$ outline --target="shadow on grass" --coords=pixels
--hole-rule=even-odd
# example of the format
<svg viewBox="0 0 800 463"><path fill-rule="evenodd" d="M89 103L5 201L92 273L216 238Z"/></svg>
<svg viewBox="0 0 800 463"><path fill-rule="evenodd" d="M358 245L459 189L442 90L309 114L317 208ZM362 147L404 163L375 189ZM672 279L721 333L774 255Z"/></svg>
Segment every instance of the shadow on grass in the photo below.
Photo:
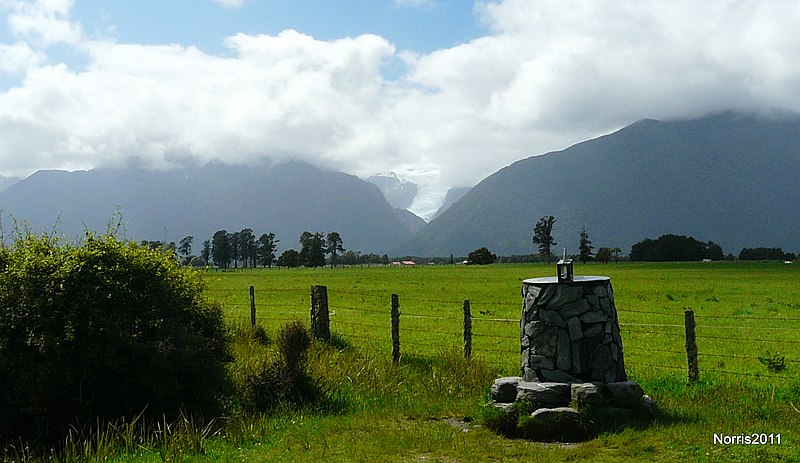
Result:
<svg viewBox="0 0 800 463"><path fill-rule="evenodd" d="M331 337L329 341L328 340L328 345L335 349L339 351L343 351L352 348L352 345L347 341L345 337L337 333L331 333Z"/></svg>
<svg viewBox="0 0 800 463"><path fill-rule="evenodd" d="M448 354L445 353L436 354L437 357L423 356L412 354L403 354L401 357L400 364L413 368L427 371L442 363L442 357Z"/></svg>
<svg viewBox="0 0 800 463"><path fill-rule="evenodd" d="M518 402L511 407L505 410L488 403L481 411L481 418L488 428L505 437L543 442L581 442L591 440L602 434L616 434L631 430L643 431L657 424L666 426L698 422L698 417L659 408L651 409L644 405L634 408L598 407L588 407L580 409L577 414L556 414L543 418L530 416L536 407Z"/></svg>
<svg viewBox="0 0 800 463"><path fill-rule="evenodd" d="M448 368L457 365L484 369L487 371L493 370L490 366L481 360L473 358L469 359L465 359L459 348L452 348L450 349L440 349L431 355L406 354L402 354L399 364L416 370L425 371L429 371L435 369Z"/></svg>

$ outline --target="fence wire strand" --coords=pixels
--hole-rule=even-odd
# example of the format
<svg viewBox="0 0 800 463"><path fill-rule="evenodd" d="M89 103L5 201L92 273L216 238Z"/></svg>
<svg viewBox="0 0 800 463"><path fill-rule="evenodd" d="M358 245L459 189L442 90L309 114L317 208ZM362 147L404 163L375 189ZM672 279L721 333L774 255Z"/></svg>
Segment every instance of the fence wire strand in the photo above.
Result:
<svg viewBox="0 0 800 463"><path fill-rule="evenodd" d="M389 320L384 323L368 323L351 319L350 316L390 319L389 304L391 298L384 292L334 289L328 296L331 301L337 300L341 304L329 304L331 325L342 328L335 334L348 338L363 340L374 346L390 341L364 332L363 328L387 330L391 328ZM296 320L301 310L306 310L310 305L309 290L304 288L263 288L253 290L257 294L281 293L303 295L296 303L257 303L255 308L261 312L256 319L257 323ZM777 333L800 333L800 327L760 327L718 324L700 325L696 326L698 340L728 341L742 343L765 343L800 344L799 340L787 339L752 338L703 334L703 330L756 330ZM419 326L409 327L407 323L402 325L401 331L434 335L425 342L401 337L402 345L413 350L416 346L441 350L461 349L462 345L458 340L464 332L460 330L429 329ZM461 308L464 300L453 301L410 297L401 297L401 310L411 307L412 313L402 313L401 319L444 321L464 321L462 316L426 314L416 313L420 310L419 303L452 306L454 311ZM473 358L481 359L487 363L508 369L518 361L519 351L491 348L483 341L473 345ZM686 327L677 323L641 323L631 322L619 324L626 329L622 333L633 333L637 335L660 335L683 338L685 333L670 332L663 329ZM800 318L739 315L695 315L695 319L754 320L797 322ZM491 310L478 312L488 317L472 316L473 330L483 322L506 325L520 323L519 319L496 318ZM795 376L739 372L719 369L704 369L700 371L728 375L741 375L771 379L798 380ZM726 354L714 352L706 352L701 349L697 356L709 358L726 358L741 361L765 361L762 357L751 355ZM495 334L488 332L471 332L473 338L493 338L499 341L520 341L516 325L512 330L515 335ZM652 352L677 355L684 355L686 351L664 348L631 346L626 344L625 351ZM381 304L369 302L365 308L358 308L348 304L339 295L352 296L367 297L381 300ZM686 372L687 366L655 364L629 360L625 363L635 366ZM685 314L643 310L627 309L618 311L624 318L627 313L683 318ZM518 306L520 304L501 301L471 301L473 312L477 307ZM248 297L247 292L224 289L208 289L213 293L244 298ZM224 305L237 308L250 306L249 302L229 302L221 300ZM228 319L239 322L251 322L251 317L230 315ZM425 353L409 352L405 354L420 358L436 358ZM787 358L782 361L794 364L800 363L800 359ZM376 311L374 307L386 305L386 311ZM444 343L430 342L440 338ZM498 361L498 358L508 358L508 361ZM291 312L277 309L296 309ZM654 330L643 329L651 326Z"/></svg>

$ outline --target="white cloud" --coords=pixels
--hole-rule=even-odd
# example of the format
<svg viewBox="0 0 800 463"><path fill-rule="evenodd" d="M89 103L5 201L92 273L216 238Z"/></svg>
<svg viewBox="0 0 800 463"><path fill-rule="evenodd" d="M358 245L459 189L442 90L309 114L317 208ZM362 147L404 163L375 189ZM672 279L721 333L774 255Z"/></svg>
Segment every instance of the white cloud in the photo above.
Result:
<svg viewBox="0 0 800 463"><path fill-rule="evenodd" d="M600 127L628 122L631 118L692 116L709 111L742 107L756 109L777 105L797 104L796 94L787 102L784 84L800 74L800 48L785 36L800 25L800 4L780 1L652 2L625 3L585 1L563 2L531 2L509 0L483 5L484 17L496 32L494 39L505 37L514 45L525 44L524 49L508 47L506 57L517 66L513 85L497 90L495 104L498 114L526 114L539 124L561 126L582 122ZM528 111L521 108L535 108L533 115Z"/></svg>
<svg viewBox="0 0 800 463"><path fill-rule="evenodd" d="M43 53L35 51L26 42L17 42L10 45L0 43L0 71L12 74L20 74L45 62L46 58Z"/></svg>
<svg viewBox="0 0 800 463"><path fill-rule="evenodd" d="M101 42L85 44L91 63L85 71L75 72L62 65L40 67L28 73L24 85L0 95L0 120L16 121L14 129L20 144L0 150L0 165L17 170L32 170L49 161L51 167L70 165L119 165L131 158L150 166L167 167L189 161L202 162L217 158L239 163L263 155L288 155L339 166L362 153L343 152L334 157L340 146L354 137L354 128L380 105L381 89L380 65L395 49L381 37L365 36L324 43L290 30L275 37L236 35L227 42L237 56L229 58L208 55L193 47L124 45ZM37 145L26 148L22 139L50 140L47 149ZM21 161L20 152L27 152Z"/></svg>
<svg viewBox="0 0 800 463"><path fill-rule="evenodd" d="M244 162L256 157L289 155L361 175L391 170L423 184L424 190L440 197L446 186L472 184L517 159L559 148L613 130L639 119L689 117L726 109L761 110L778 107L800 111L800 43L792 38L800 27L800 3L778 1L665 1L629 2L574 0L480 2L475 8L492 32L468 43L422 55L397 50L386 40L373 34L325 42L291 30L274 36L238 34L228 38L229 56L214 56L187 45L149 46L87 40L69 16L70 0L6 3L18 42L0 47L3 71L25 74L21 85L0 94L0 171L20 175L41 168L69 168L137 162L162 167L220 158L230 162ZM45 63L41 47L57 42L73 43L89 55L88 66L81 70ZM403 60L409 72L397 81L385 81L380 70L388 60Z"/></svg>
<svg viewBox="0 0 800 463"><path fill-rule="evenodd" d="M5 2L2 6L12 11L7 20L10 32L39 46L47 46L57 43L77 44L83 36L82 27L78 24L71 21L68 16L75 0L14 0Z"/></svg>

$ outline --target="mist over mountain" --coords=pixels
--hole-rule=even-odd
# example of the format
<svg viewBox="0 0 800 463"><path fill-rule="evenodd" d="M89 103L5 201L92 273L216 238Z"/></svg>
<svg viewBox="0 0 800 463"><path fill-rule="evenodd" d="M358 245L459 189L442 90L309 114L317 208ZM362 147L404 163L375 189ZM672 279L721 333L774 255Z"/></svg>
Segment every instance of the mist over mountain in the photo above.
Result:
<svg viewBox="0 0 800 463"><path fill-rule="evenodd" d="M55 227L69 238L81 237L85 229L104 231L117 206L122 210L126 237L137 240L177 241L188 235L195 235L195 247L221 228L233 232L249 226L255 233L276 232L280 249L298 247L297 239L303 231L339 231L347 249L398 255L462 255L483 246L500 255L535 253L531 238L533 226L541 216L554 215L556 247L577 251L579 231L585 225L595 248L620 247L627 253L635 242L669 233L686 235L720 244L725 252L737 254L742 247L781 247L790 252L800 251L800 207L800 114L765 117L730 112L694 120L665 122L642 120L614 133L555 152L520 160L483 180L428 224L409 211L391 206L378 186L345 173L327 171L296 160L273 165L239 166L211 163L203 167L164 171L133 168L80 171L40 171L0 192L0 207L7 230L13 220L29 222L34 231L50 231ZM448 193L447 204L465 190L453 189ZM389 187L403 185L402 179L387 177Z"/></svg>
<svg viewBox="0 0 800 463"><path fill-rule="evenodd" d="M14 184L20 181L21 180L17 177L9 177L1 175L0 176L0 191L3 191Z"/></svg>
<svg viewBox="0 0 800 463"><path fill-rule="evenodd" d="M783 113L768 117L728 112L700 119L668 122L642 120L612 134L574 145L564 150L521 160L487 177L397 251L398 254L431 255L462 255L483 246L500 255L536 253L531 241L533 227L540 217L551 214L558 219L553 230L558 249L565 247L577 253L580 228L586 226L595 249L602 246L619 247L628 253L632 244L646 238L655 238L666 233L690 235L701 241L713 241L721 245L725 253L737 253L744 247L762 246L781 247L792 252L800 250L800 133L800 115Z"/></svg>
<svg viewBox="0 0 800 463"><path fill-rule="evenodd" d="M118 205L121 210L126 237L132 239L178 241L189 234L195 237L195 252L199 252L201 241L211 238L215 231L223 229L233 232L250 226L256 234L271 232L280 240L279 249L299 248L297 241L303 231L340 232L346 249L384 253L404 240L425 223L408 211L392 208L377 187L352 175L323 170L297 160L271 166L236 166L214 163L199 168L159 171L131 168L67 172L54 170L37 172L0 193L0 205L7 228L12 216L17 222L28 221L35 231L50 231L55 226L70 239L80 237L86 229L103 232Z"/></svg>

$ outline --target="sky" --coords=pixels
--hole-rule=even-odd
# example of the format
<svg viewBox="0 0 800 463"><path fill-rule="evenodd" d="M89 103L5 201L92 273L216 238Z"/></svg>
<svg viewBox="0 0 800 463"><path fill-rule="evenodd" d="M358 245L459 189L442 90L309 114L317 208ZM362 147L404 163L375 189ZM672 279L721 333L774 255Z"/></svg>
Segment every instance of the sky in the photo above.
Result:
<svg viewBox="0 0 800 463"><path fill-rule="evenodd" d="M424 217L433 213L449 187L474 185L493 172L522 158L559 149L618 129L643 118L667 120L697 117L726 110L751 111L767 114L777 109L800 111L800 0L645 0L625 3L614 0L307 0L0 0L0 174L24 177L37 170L131 166L164 169L210 162L246 163L261 159L298 159L363 177L389 171L419 184L421 193L411 209Z"/></svg>

